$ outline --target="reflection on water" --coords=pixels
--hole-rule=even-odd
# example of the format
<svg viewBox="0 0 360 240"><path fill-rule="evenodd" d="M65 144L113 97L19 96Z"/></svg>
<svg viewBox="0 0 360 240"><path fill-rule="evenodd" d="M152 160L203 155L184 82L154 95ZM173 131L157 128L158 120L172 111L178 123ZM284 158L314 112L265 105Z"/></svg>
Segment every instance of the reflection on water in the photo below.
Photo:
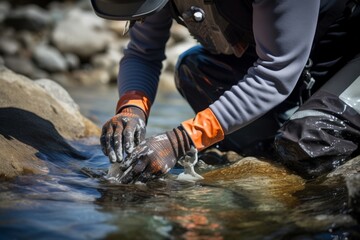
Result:
<svg viewBox="0 0 360 240"><path fill-rule="evenodd" d="M102 155L99 145L89 147L78 142L73 144L75 148L87 153L91 158L86 160L72 159L59 156L58 161L54 160L48 163L49 175L23 176L9 182L3 182L0 186L0 239L356 239L360 234L353 220L343 213L346 200L346 189L335 186L324 186L308 183L305 189L297 192L292 197L298 201L290 205L284 204L272 196L264 194L257 188L255 183L245 182L201 182L195 183L175 181L173 175L147 184L125 185L107 182L104 177L109 166L107 158ZM175 127L181 120L191 117L191 111L177 94L158 95L158 103L154 105L149 127L148 135ZM80 105L84 114L96 120L99 126L112 115L117 95L115 88L103 88L96 89L74 89L71 93ZM182 170L176 169L170 173L177 174Z"/></svg>

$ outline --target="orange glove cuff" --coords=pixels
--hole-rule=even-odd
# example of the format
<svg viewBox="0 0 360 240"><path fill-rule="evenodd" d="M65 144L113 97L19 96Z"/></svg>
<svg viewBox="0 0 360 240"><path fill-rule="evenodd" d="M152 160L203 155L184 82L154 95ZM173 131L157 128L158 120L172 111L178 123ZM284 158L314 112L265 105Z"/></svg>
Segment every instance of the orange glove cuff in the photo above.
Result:
<svg viewBox="0 0 360 240"><path fill-rule="evenodd" d="M139 91L129 91L124 94L118 101L116 109L116 114L120 112L124 107L129 106L134 106L138 107L143 110L147 118L149 116L151 105L151 103L148 97L143 93Z"/></svg>
<svg viewBox="0 0 360 240"><path fill-rule="evenodd" d="M222 128L216 117L212 111L208 108L196 114L195 118L191 119L185 121L181 124L191 139L196 148L200 151L210 146L215 143L220 141L224 139L224 133Z"/></svg>

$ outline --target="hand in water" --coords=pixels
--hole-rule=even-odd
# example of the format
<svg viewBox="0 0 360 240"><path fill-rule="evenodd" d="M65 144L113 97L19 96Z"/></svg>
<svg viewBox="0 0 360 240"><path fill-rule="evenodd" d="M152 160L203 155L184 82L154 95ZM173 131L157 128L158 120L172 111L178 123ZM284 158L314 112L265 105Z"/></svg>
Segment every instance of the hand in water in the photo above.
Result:
<svg viewBox="0 0 360 240"><path fill-rule="evenodd" d="M139 108L135 107L126 107L118 114L113 117L108 121L104 125L102 129L102 134L100 140L102 147L103 153L110 158L111 163L119 162L123 161L123 152L125 151L126 154L130 154L138 144L144 140L146 131L146 116L144 112Z"/></svg>
<svg viewBox="0 0 360 240"><path fill-rule="evenodd" d="M185 131L180 126L171 131L148 138L134 149L132 153L126 157L125 161L121 165L124 172L123 176L121 178L121 183L133 183L137 181L145 182L153 178L161 176L167 173L170 169L174 167L176 163L180 158L184 157L191 147L190 143L190 139Z"/></svg>

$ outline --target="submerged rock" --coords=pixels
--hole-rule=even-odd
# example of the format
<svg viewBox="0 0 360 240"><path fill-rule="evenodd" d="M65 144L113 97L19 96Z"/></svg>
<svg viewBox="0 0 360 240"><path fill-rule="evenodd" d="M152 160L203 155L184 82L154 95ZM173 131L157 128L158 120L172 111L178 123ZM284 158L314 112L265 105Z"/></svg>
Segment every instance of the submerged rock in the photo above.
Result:
<svg viewBox="0 0 360 240"><path fill-rule="evenodd" d="M331 181L333 179L340 177L346 178L346 177L360 172L360 156L358 156L354 158L349 160L345 163L339 166L327 175L327 181Z"/></svg>
<svg viewBox="0 0 360 240"><path fill-rule="evenodd" d="M202 175L204 178L203 182L209 184L219 184L223 186L232 186L241 191L248 191L250 196L257 198L260 196L266 198L269 204L277 202L286 206L291 206L296 202L296 198L291 195L300 190L304 189L305 184L305 180L299 176L291 173L284 167L272 162L251 157L246 157L233 164L232 165L208 172Z"/></svg>
<svg viewBox="0 0 360 240"><path fill-rule="evenodd" d="M353 174L346 177L346 184L348 191L348 202L350 210L350 214L360 223L360 173L355 173L357 174Z"/></svg>

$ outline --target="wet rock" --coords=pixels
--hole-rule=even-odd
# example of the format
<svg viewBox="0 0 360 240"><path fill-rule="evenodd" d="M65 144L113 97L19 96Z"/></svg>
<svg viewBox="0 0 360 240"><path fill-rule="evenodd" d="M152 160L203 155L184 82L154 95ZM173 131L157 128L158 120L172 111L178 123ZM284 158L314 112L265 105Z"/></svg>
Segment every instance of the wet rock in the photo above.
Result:
<svg viewBox="0 0 360 240"><path fill-rule="evenodd" d="M45 174L49 172L48 168L45 163L36 157L38 150L18 140L11 136L4 135L0 125L0 161L0 179L5 178L12 178L22 174ZM3 122L2 116L0 116L0 122ZM0 111L3 112L2 108L0 108ZM10 111L9 113L14 113Z"/></svg>
<svg viewBox="0 0 360 240"><path fill-rule="evenodd" d="M335 232L336 228L356 226L356 221L349 215L344 212L344 204L343 200L346 199L346 189L343 182L333 181L331 185L324 185L320 184L324 179L313 180L309 182L294 174L282 166L268 160L249 157L238 160L236 156L228 156L234 159L237 163L212 170L206 170L207 172L202 175L205 179L199 183L205 186L213 186L226 189L240 194L249 201L249 205L248 209L254 209L268 212L275 211L285 211L287 215L285 220L291 222L308 232L315 231L319 231L319 229L328 229ZM360 185L358 177L352 184L358 190ZM359 217L355 214L356 210L352 207L351 215ZM358 200L351 206L358 206ZM225 156L227 152L222 152L221 157ZM353 166L352 170L356 171L354 167L354 161L351 165ZM340 175L330 177L333 179ZM354 176L354 172L349 175ZM291 212L288 208L292 208Z"/></svg>
<svg viewBox="0 0 360 240"><path fill-rule="evenodd" d="M344 182L347 177L360 172L360 156L358 156L354 158L349 160L343 164L339 166L325 176L325 177L321 183L321 185L325 185L332 186L332 185L342 183L344 186Z"/></svg>
<svg viewBox="0 0 360 240"><path fill-rule="evenodd" d="M64 159L70 156L74 158L81 159L86 158L86 154L79 152L70 145L67 140L77 139L92 136L99 136L100 132L99 128L93 123L83 116L79 112L71 99L59 85L53 83L49 80L33 81L23 76L17 74L5 68L0 68L0 75L0 176L8 178L27 173L34 173L38 174L47 172L46 164L41 159L45 157L49 160L59 158L59 153Z"/></svg>
<svg viewBox="0 0 360 240"><path fill-rule="evenodd" d="M334 170L327 175L327 178L330 179L337 177L342 177L346 178L346 177L360 172L360 156L358 156L354 158L339 166Z"/></svg>
<svg viewBox="0 0 360 240"><path fill-rule="evenodd" d="M67 63L65 59L62 55L57 49L50 46L44 45L39 45L34 48L33 56L34 60L40 68L45 70L49 72L59 72L66 71L67 69Z"/></svg>
<svg viewBox="0 0 360 240"><path fill-rule="evenodd" d="M85 130L84 118L79 111L75 111L76 107L72 102L71 98L64 93L65 90L61 88L61 86L55 83L50 83L49 80L34 81L13 72L3 67L0 71L1 97L0 107L11 107L25 109L36 114L41 117L50 121L58 130L60 134L69 139L74 139L84 137L86 137ZM64 107L64 103L67 106L73 106L70 108Z"/></svg>
<svg viewBox="0 0 360 240"><path fill-rule="evenodd" d="M59 50L64 53L72 53L77 55L81 58L88 58L97 53L105 50L108 44L112 37L110 33L104 30L104 24L102 20L91 13L77 9L70 11L66 18L58 23L55 28L52 34L52 41Z"/></svg>
<svg viewBox="0 0 360 240"><path fill-rule="evenodd" d="M52 20L49 14L43 9L35 5L27 5L18 8L12 11L8 14L4 20L4 24L8 26L12 27L17 30L41 31L47 28L52 24Z"/></svg>
<svg viewBox="0 0 360 240"><path fill-rule="evenodd" d="M247 191L249 196L254 198L254 201L261 196L262 200L266 199L267 204L284 204L284 206L290 206L296 203L297 199L292 195L296 192L304 189L305 184L305 180L299 176L295 175L282 166L272 162L251 157L246 157L233 164L222 168L210 171L202 175L205 179L201 182L221 185L222 187L226 186L231 188L235 188L238 191Z"/></svg>
<svg viewBox="0 0 360 240"><path fill-rule="evenodd" d="M350 209L350 213L360 224L360 172L358 172L358 173L350 175L346 177L346 184L348 191L348 204Z"/></svg>

